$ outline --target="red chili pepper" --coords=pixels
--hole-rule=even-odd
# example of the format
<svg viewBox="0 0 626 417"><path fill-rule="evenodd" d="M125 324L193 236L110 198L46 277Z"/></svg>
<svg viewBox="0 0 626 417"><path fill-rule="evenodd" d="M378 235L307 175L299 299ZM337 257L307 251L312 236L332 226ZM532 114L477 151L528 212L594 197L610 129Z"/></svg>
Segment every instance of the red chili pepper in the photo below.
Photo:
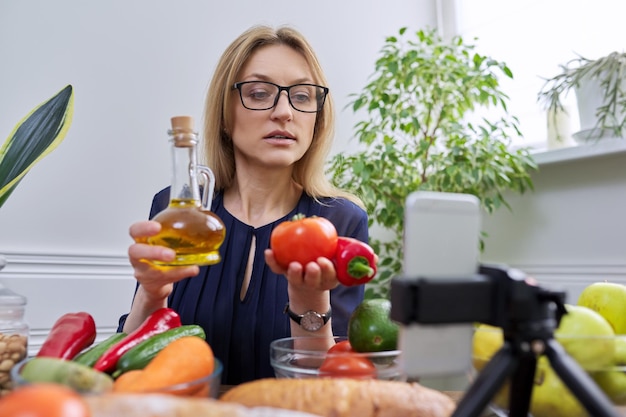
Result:
<svg viewBox="0 0 626 417"><path fill-rule="evenodd" d="M181 321L177 312L170 308L160 308L152 313L140 326L120 341L109 348L96 362L92 368L104 372L111 372L115 370L117 363L121 356L133 347L152 336L163 332L167 330L181 326Z"/></svg>
<svg viewBox="0 0 626 417"><path fill-rule="evenodd" d="M356 239L347 237L338 237L337 248L334 260L338 281L345 286L352 286L365 284L373 279L377 271L376 262L376 256L374 250L367 244Z"/></svg>
<svg viewBox="0 0 626 417"><path fill-rule="evenodd" d="M50 357L71 360L80 352L91 345L95 341L96 335L96 328L94 318L88 313L82 312L63 314L54 324L51 330L37 354L38 357Z"/></svg>

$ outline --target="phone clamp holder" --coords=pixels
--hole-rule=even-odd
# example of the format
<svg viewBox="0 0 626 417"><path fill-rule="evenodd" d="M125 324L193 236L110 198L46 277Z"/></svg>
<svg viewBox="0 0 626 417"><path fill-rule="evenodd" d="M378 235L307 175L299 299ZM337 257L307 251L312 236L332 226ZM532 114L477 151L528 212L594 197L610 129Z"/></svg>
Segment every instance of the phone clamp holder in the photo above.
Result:
<svg viewBox="0 0 626 417"><path fill-rule="evenodd" d="M479 322L502 328L504 341L502 346L481 371L462 397L452 417L478 417L487 407L490 401L510 377L509 404L509 417L528 417L538 356L545 355L558 376L590 414L595 417L620 417L611 402L593 380L564 349L553 336L565 311L565 293L546 289L533 284L522 271L502 266L481 265L478 274L468 277L442 279L406 277L393 278L391 285L391 318L402 325L414 323L427 324L471 323Z"/></svg>

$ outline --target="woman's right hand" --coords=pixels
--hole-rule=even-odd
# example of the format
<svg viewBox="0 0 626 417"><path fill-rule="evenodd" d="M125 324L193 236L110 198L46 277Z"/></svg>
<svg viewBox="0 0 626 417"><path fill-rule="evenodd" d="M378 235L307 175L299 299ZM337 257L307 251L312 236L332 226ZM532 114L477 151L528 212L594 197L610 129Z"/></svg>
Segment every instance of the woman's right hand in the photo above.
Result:
<svg viewBox="0 0 626 417"><path fill-rule="evenodd" d="M153 221L142 221L130 225L129 233L135 242L128 249L129 260L134 270L134 275L146 297L153 302L165 301L173 289L173 283L183 279L197 275L199 271L199 266L186 266L166 267L154 265L151 261L161 261L166 262L174 259L175 253L172 249L161 246L156 246L145 243L148 237L158 234L161 229L160 223Z"/></svg>

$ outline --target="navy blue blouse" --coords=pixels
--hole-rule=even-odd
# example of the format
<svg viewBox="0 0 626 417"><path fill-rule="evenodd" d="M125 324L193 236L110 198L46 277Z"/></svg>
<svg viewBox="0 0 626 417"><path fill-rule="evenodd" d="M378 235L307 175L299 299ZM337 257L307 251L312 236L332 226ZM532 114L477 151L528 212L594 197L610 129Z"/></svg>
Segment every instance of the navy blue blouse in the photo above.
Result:
<svg viewBox="0 0 626 417"><path fill-rule="evenodd" d="M217 264L201 267L198 275L175 283L168 305L178 312L183 324L197 324L203 327L215 355L224 365L222 383L232 385L256 379L274 376L269 359L269 345L272 340L291 336L289 317L282 312L288 300L287 281L284 276L273 273L265 263L264 249L270 247L270 234L277 225L299 213L311 216L325 217L334 224L339 235L352 237L368 242L368 221L366 212L350 201L340 198L321 198L320 203L303 193L296 206L289 214L269 224L256 228L239 221L224 208L222 193L216 193L211 210L222 219L226 228L226 237L219 251L223 261ZM346 336L350 314L363 298L363 286L347 287L341 285L331 291L332 322L333 332L336 336ZM240 295L251 244L253 237L257 240L252 272L248 289L242 301ZM150 219L169 205L169 187L154 196ZM120 318L120 332L126 319L125 315Z"/></svg>

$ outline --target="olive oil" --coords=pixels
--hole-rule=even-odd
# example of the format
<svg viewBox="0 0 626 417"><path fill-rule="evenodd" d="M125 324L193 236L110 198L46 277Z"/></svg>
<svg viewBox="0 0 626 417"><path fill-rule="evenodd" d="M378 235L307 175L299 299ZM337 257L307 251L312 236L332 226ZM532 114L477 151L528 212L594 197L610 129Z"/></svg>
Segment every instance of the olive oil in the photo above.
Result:
<svg viewBox="0 0 626 417"><path fill-rule="evenodd" d="M221 260L218 250L225 237L225 228L223 222L212 212L201 210L200 204L192 199L173 199L166 210L160 213L152 219L162 224L162 231L157 235L147 239L150 244L169 247L176 251L176 259L166 265L208 265L217 263Z"/></svg>
<svg viewBox="0 0 626 417"><path fill-rule="evenodd" d="M172 117L172 129L168 132L171 136L173 172L169 203L167 208L152 218L162 224L160 233L147 239L147 243L171 248L175 250L176 256L174 260L167 263L152 261L155 265L168 266L197 265L209 265L218 263L221 259L218 251L225 237L225 226L221 219L209 209L213 197L214 177L209 168L198 165L196 155L197 135L193 130L193 120L188 116ZM199 172L205 179L204 194L201 201L197 176Z"/></svg>

